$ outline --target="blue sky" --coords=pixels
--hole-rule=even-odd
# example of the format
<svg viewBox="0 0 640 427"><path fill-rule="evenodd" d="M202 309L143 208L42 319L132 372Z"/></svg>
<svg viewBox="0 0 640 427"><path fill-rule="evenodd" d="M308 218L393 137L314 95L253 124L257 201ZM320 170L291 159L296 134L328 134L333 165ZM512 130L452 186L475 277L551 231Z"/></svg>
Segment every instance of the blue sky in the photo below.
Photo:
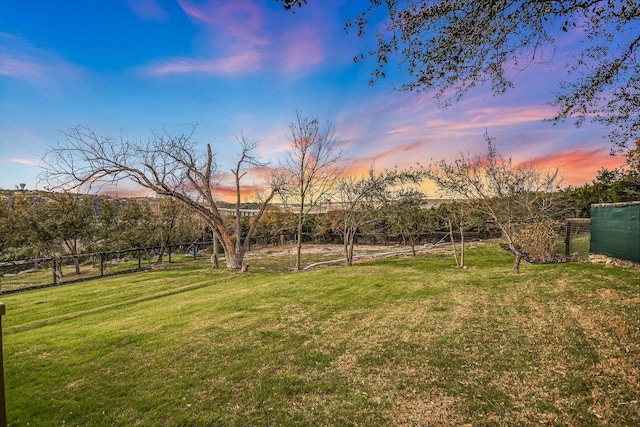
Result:
<svg viewBox="0 0 640 427"><path fill-rule="evenodd" d="M559 168L567 184L578 185L591 181L599 168L620 166L622 158L610 158L604 130L589 124L577 129L570 123L554 126L541 120L553 116L553 108L547 105L565 72L566 56L575 41L557 45L550 60L513 73L516 87L505 95L494 97L486 86L474 90L448 110L441 110L430 93L406 93L393 90L403 82L400 70L372 87L367 84L374 61L355 64L352 58L373 45L372 33L363 40L342 30L346 19L355 17L368 1L317 0L293 14L284 11L281 4L271 0L3 0L0 4L0 188L10 189L23 182L31 189L36 187L42 157L50 146L63 139L62 131L78 125L91 127L99 133L122 134L134 139L147 139L153 131L187 132L197 124L196 140L211 144L221 163L231 162L236 151L235 138L242 133L260 141L263 158L272 160L287 147L287 127L294 120L296 110L332 124L345 154L345 164L351 173L363 172L373 161L378 169L395 166L406 167L444 157L451 159L461 152L479 152L485 149L483 134L489 132L502 154L517 161L537 161L542 167Z"/></svg>

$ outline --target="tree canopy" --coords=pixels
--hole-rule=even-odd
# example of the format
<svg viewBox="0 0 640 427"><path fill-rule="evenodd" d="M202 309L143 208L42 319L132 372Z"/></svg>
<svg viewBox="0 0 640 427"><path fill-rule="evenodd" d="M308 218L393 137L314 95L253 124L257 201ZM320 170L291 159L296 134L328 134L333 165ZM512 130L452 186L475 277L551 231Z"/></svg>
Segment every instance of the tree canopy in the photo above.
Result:
<svg viewBox="0 0 640 427"><path fill-rule="evenodd" d="M640 7L636 0L469 0L452 2L448 0L369 0L368 6L358 16L346 22L346 27L362 38L374 29L378 47L355 57L358 62L372 57L378 62L371 74L370 84L385 77L388 70L400 67L407 73L400 89L411 91L435 90L435 96L444 107L458 100L470 89L480 84L489 83L496 94L503 93L514 86L513 76L533 64L553 61L560 46L575 46L567 66L567 78L560 82L554 99L549 102L558 109L553 121L574 120L578 126L588 119L609 126L609 138L615 149L624 149L640 138L640 65L638 51L640 44ZM287 10L305 4L305 0L280 0Z"/></svg>

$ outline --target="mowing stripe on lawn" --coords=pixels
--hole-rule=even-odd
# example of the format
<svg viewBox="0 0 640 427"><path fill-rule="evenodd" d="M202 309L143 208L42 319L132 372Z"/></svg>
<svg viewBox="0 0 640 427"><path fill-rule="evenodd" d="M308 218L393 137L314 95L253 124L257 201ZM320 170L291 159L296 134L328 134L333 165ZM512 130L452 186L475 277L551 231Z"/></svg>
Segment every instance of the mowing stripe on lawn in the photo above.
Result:
<svg viewBox="0 0 640 427"><path fill-rule="evenodd" d="M3 334L8 335L35 329L73 319L85 316L99 313L144 302L158 299L183 293L192 291L210 286L225 281L229 281L229 276L223 279L212 281L208 281L178 288L128 300L99 307L58 316L44 320L36 321L4 329Z"/></svg>

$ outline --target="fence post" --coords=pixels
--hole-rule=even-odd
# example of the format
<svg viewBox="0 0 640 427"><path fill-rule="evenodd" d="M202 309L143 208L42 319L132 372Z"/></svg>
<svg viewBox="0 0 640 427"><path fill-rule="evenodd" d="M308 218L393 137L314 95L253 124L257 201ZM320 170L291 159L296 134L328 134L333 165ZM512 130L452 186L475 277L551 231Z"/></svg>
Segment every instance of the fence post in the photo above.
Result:
<svg viewBox="0 0 640 427"><path fill-rule="evenodd" d="M62 268L60 259L58 258L53 258L53 284L56 285L60 283L61 279L61 268Z"/></svg>
<svg viewBox="0 0 640 427"><path fill-rule="evenodd" d="M100 256L100 276L104 276L105 272L105 261L106 255L105 253L101 253Z"/></svg>
<svg viewBox="0 0 640 427"><path fill-rule="evenodd" d="M171 249L171 245L168 245L168 261L170 265L172 261L171 259L172 253Z"/></svg>
<svg viewBox="0 0 640 427"><path fill-rule="evenodd" d="M565 237L564 241L565 245L565 253L564 255L566 259L568 259L570 254L571 231L571 223L572 222L567 219L565 222Z"/></svg>
<svg viewBox="0 0 640 427"><path fill-rule="evenodd" d="M137 253L138 257L138 270L141 270L141 249L138 249Z"/></svg>
<svg viewBox="0 0 640 427"><path fill-rule="evenodd" d="M0 427L6 427L7 425L5 394L4 372L3 357L2 332L2 317L5 313L5 307L4 303L0 302Z"/></svg>

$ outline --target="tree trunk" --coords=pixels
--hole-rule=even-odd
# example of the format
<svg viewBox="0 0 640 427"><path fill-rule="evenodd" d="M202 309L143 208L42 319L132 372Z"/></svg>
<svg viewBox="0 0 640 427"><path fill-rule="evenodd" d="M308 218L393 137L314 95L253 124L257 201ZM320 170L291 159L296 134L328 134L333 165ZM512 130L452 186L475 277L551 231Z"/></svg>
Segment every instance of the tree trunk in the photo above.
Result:
<svg viewBox="0 0 640 427"><path fill-rule="evenodd" d="M345 233L344 240L344 251L345 257L347 260L348 262L349 254L349 250L348 237Z"/></svg>
<svg viewBox="0 0 640 427"><path fill-rule="evenodd" d="M303 205L302 203L300 208L297 226L297 235L296 258L296 270L301 270L301 258L302 238L303 216Z"/></svg>
<svg viewBox="0 0 640 427"><path fill-rule="evenodd" d="M460 268L464 268L465 266L465 241L464 230L461 225L459 228L459 232L461 240L460 261Z"/></svg>
<svg viewBox="0 0 640 427"><path fill-rule="evenodd" d="M515 259L514 263L513 272L516 274L520 274L520 269L519 269L522 257L522 253L520 251L514 250L515 254Z"/></svg>
<svg viewBox="0 0 640 427"><path fill-rule="evenodd" d="M347 263L348 267L353 265L354 251L354 244L355 230L353 233L349 231L347 250Z"/></svg>
<svg viewBox="0 0 640 427"><path fill-rule="evenodd" d="M237 270L241 270L243 266L242 266L244 255L245 254L241 252L239 253L227 251L225 249L225 257L226 261L227 269Z"/></svg>
<svg viewBox="0 0 640 427"><path fill-rule="evenodd" d="M450 238L452 244L454 259L457 267L461 269L461 262L459 262L458 257L453 230L452 221L448 219L449 232Z"/></svg>

